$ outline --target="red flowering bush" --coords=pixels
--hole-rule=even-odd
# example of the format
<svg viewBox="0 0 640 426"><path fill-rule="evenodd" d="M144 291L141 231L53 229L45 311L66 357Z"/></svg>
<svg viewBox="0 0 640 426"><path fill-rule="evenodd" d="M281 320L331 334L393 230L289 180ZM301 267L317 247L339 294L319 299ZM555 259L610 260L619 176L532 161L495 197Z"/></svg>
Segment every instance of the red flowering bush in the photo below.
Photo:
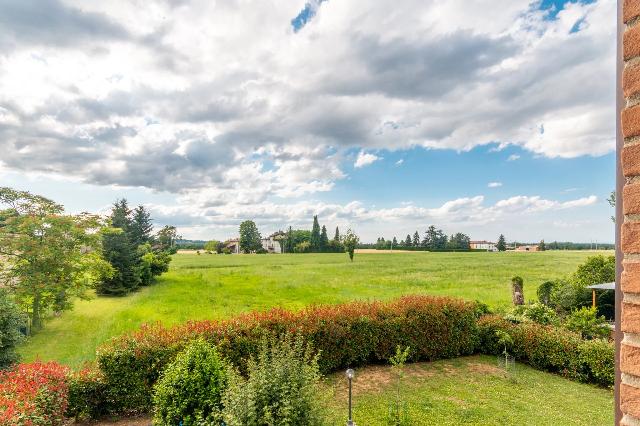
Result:
<svg viewBox="0 0 640 426"><path fill-rule="evenodd" d="M0 373L0 424L5 425L44 426L63 424L64 415L67 405L68 388L66 382L67 369L53 362L46 363L34 362L34 363L17 365L14 369Z"/></svg>
<svg viewBox="0 0 640 426"><path fill-rule="evenodd" d="M323 372L370 363L385 362L392 356L398 345L411 348L410 360L417 361L450 358L474 353L477 345L477 330L474 304L451 298L420 296L409 296L388 302L355 302L338 305L310 307L296 313L280 309L247 314L225 321L209 321L191 322L170 328L159 325L146 326L134 332L114 339L98 349L98 363L108 387L106 397L113 402L116 411L140 411L150 409L152 388L162 371L190 341L200 337L216 346L220 354L239 368L244 369L249 356L257 353L261 340L265 337L277 337L287 333L299 334L319 352L319 366Z"/></svg>

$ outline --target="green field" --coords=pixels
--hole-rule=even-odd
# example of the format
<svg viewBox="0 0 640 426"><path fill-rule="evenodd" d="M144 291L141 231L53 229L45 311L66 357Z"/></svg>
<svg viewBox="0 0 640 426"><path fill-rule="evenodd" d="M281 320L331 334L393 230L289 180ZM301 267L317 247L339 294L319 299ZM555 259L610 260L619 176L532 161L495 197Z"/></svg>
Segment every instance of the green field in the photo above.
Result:
<svg viewBox="0 0 640 426"><path fill-rule="evenodd" d="M548 251L537 253L438 253L419 252L397 253L357 253L353 263L343 254L265 255L213 255L179 254L174 257L170 271L162 276L156 284L126 297L118 298L102 297L76 303L73 310L47 322L45 329L31 338L19 349L24 360L54 360L76 367L94 358L96 346L111 337L138 327L141 323L160 321L166 324L175 324L191 319L217 319L252 310L261 310L276 306L295 310L314 303L335 303L358 299L386 299L413 293L456 296L484 302L493 307L508 306L510 302L510 279L514 274L524 277L526 298L535 297L536 287L543 281L568 275L593 252Z"/></svg>
<svg viewBox="0 0 640 426"><path fill-rule="evenodd" d="M571 381L555 375L538 371L524 365L517 364L514 371L507 373L496 366L496 358L488 356L473 356L429 363L407 364L402 389L411 425L587 425L591 426L610 425L614 422L613 413L613 391ZM395 378L388 367L369 367L356 371L354 386L354 421L359 425L384 426L390 403L395 397ZM346 381L343 375L332 375L329 380L333 390L332 407L332 424L341 425L346 423Z"/></svg>

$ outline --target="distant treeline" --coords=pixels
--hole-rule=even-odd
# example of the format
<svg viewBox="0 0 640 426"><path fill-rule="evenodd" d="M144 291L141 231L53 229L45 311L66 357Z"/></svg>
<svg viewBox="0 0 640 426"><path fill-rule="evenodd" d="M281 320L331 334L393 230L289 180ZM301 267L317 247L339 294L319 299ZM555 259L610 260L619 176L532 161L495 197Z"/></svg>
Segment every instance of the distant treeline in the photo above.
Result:
<svg viewBox="0 0 640 426"><path fill-rule="evenodd" d="M207 241L201 240L196 240L180 239L175 241L175 245L178 249L187 250L204 250L204 247Z"/></svg>
<svg viewBox="0 0 640 426"><path fill-rule="evenodd" d="M565 242L561 242L553 241L555 242L545 243L545 245L547 250L592 250L596 249L601 250L611 250L615 249L615 245L610 243L583 243ZM540 243L535 243L515 242L516 246L531 245L537 245ZM509 243L509 247L513 247L513 243Z"/></svg>

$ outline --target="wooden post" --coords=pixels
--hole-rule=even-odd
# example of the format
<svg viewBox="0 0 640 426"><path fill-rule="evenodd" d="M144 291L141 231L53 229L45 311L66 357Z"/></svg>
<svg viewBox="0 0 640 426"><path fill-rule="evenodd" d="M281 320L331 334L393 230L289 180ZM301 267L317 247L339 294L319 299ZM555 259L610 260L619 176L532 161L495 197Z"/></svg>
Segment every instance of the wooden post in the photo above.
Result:
<svg viewBox="0 0 640 426"><path fill-rule="evenodd" d="M596 290L594 289L592 289L592 307L595 308L596 308Z"/></svg>

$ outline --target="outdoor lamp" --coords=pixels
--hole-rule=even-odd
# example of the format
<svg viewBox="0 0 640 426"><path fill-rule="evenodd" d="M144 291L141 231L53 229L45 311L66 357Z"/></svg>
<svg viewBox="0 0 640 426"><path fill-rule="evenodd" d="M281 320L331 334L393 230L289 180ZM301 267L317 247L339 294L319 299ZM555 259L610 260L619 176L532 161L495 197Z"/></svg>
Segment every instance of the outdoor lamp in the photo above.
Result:
<svg viewBox="0 0 640 426"><path fill-rule="evenodd" d="M347 426L356 426L352 419L352 380L354 376L354 370L352 369L347 369L346 372L346 376L348 379L349 384L348 401L348 417Z"/></svg>

